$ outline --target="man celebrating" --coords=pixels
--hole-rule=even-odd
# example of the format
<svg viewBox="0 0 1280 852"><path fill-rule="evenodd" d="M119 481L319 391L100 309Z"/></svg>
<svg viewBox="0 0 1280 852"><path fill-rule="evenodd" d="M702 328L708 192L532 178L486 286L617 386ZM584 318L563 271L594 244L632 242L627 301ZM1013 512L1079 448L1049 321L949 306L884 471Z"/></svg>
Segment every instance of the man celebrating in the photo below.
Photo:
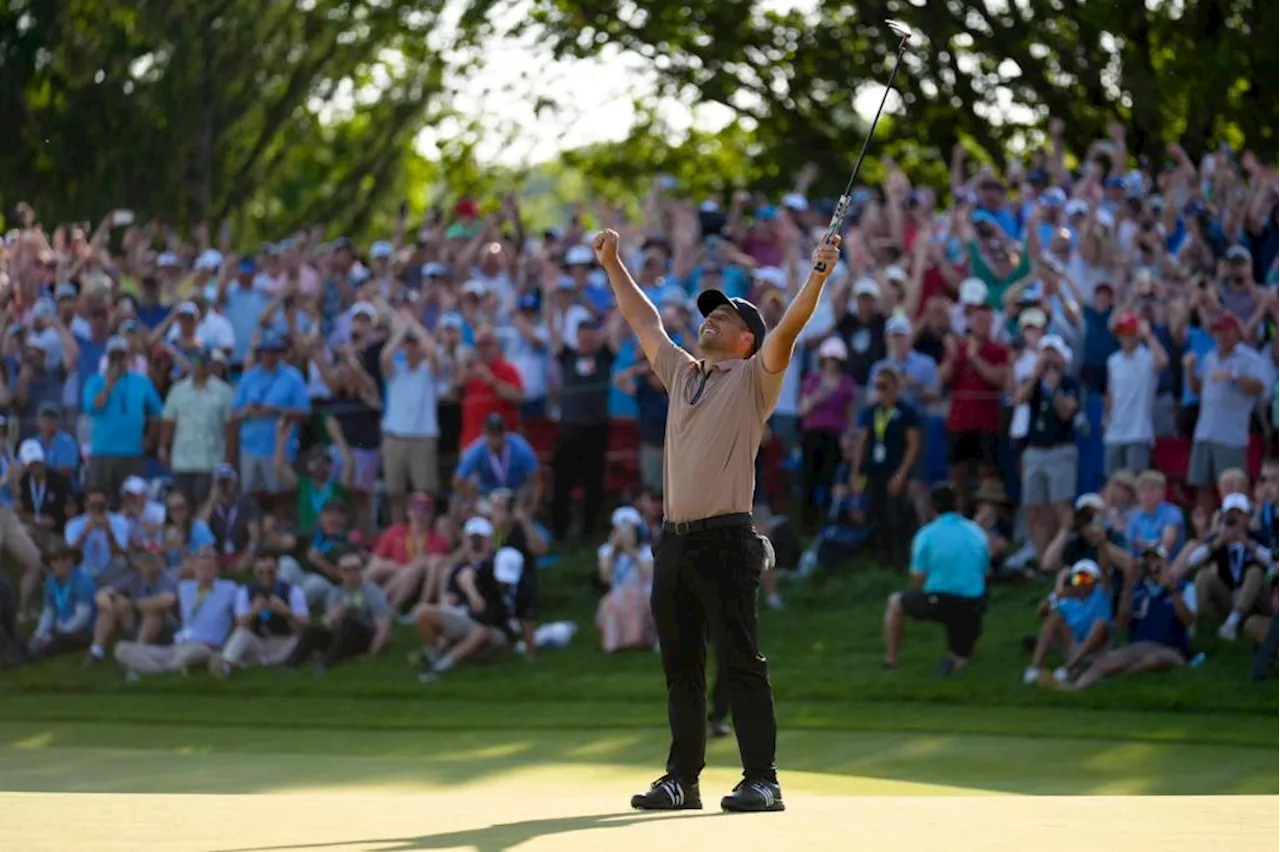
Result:
<svg viewBox="0 0 1280 852"><path fill-rule="evenodd" d="M757 594L766 558L765 542L753 529L751 514L755 462L765 423L776 404L795 341L815 309L827 277L839 261L838 237L813 251L814 270L768 339L763 319L755 305L710 289L698 295L698 307L704 318L697 342L703 358L696 360L668 338L659 313L619 259L619 234L607 228L594 238L597 260L607 273L620 310L670 397L664 460L664 526L656 552L651 602L668 690L668 712L672 738L665 774L646 792L632 797L632 807L644 810L701 809L698 777L706 762L706 637L711 634L728 687L745 777L720 804L728 811L781 811L784 807L775 771L776 723L767 663L757 644Z"/></svg>

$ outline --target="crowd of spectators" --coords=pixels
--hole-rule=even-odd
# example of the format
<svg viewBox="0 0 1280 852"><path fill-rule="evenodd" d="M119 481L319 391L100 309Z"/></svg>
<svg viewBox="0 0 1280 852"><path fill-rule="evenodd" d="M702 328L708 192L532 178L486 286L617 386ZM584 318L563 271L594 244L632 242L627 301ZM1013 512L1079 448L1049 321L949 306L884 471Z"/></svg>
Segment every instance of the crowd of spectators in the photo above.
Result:
<svg viewBox="0 0 1280 852"><path fill-rule="evenodd" d="M12 508L0 534L23 571L0 614L7 663L75 650L91 665L113 656L132 677L204 664L221 677L247 665L329 665L386 650L397 620L416 629L423 649L413 655L427 681L475 655L513 649L533 657L539 644L538 572L567 541L597 546L598 630L606 652L653 644L646 599L661 516L666 396L621 319L589 245L588 224L619 229L636 281L660 309L672 339L697 354L696 294L712 287L754 301L771 326L804 279L806 261L831 212L808 169L780 202L749 191L690 200L666 177L655 178L637 222L619 207L578 205L566 222L533 234L510 195L485 212L469 198L365 247L313 229L249 250L201 226L188 236L117 210L101 222L42 227L28 207L0 250L1 501ZM946 514L970 520L931 537L983 531L990 560L980 579L1058 576L1027 679L1034 680L1054 647L1067 654L1057 681L1105 661L1098 653L1156 593L1141 583L1197 590L1191 609L1222 608L1221 637L1274 625L1276 523L1275 436L1277 413L1277 171L1223 147L1195 162L1175 144L1163 164L1134 164L1118 124L1071 168L1055 121L1045 148L999 173L953 152L951 189L944 199L885 160L883 185L857 190L839 265L800 341L756 466L760 522L774 539L780 576L848 568L857 549L945 594L951 579L927 570L915 531L937 515L930 488L950 483ZM894 665L904 616L933 617L914 595L890 601L886 663ZM783 605L771 573L765 602ZM813 532L812 548L789 544Z"/></svg>

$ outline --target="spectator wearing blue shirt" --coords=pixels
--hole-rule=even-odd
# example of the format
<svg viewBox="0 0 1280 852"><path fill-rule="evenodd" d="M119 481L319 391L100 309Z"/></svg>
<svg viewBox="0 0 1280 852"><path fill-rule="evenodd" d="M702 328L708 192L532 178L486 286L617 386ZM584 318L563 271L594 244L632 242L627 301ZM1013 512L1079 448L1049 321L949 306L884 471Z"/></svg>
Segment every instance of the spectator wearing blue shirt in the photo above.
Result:
<svg viewBox="0 0 1280 852"><path fill-rule="evenodd" d="M1061 686L1075 690L1083 689L1106 677L1183 667L1190 661L1189 632L1196 620L1197 600L1195 588L1187 579L1177 577L1170 567L1166 553L1161 548L1149 548L1142 554L1140 575L1125 582L1116 614L1116 632L1127 631L1129 644L1100 655L1074 683Z"/></svg>
<svg viewBox="0 0 1280 852"><path fill-rule="evenodd" d="M943 484L932 489L931 500L938 517L918 531L913 542L910 571L913 588L889 596L884 619L885 668L897 669L906 617L941 623L946 631L948 653L940 666L944 676L967 665L981 631L986 604L985 583L990 570L990 559L986 532L980 527L957 512L957 496L952 486Z"/></svg>
<svg viewBox="0 0 1280 852"><path fill-rule="evenodd" d="M537 457L532 447L522 436L507 431L501 415L495 413L486 418L484 435L474 441L463 450L454 477L454 488L473 495L485 496L500 488L516 492L533 485L538 468Z"/></svg>
<svg viewBox="0 0 1280 852"><path fill-rule="evenodd" d="M58 404L46 402L40 406L38 413L38 433L35 438L44 452L44 463L50 469L70 479L75 476L80 462L80 447L74 438L62 428L62 409Z"/></svg>
<svg viewBox="0 0 1280 852"><path fill-rule="evenodd" d="M188 557L197 555L207 548L215 548L216 539L206 521L196 517L187 498L181 492L173 491L166 496L166 523L163 540L168 567L179 567Z"/></svg>
<svg viewBox="0 0 1280 852"><path fill-rule="evenodd" d="M1104 649L1109 641L1112 615L1110 593L1103 581L1101 568L1093 560L1083 559L1075 563L1065 577L1060 578L1057 590L1045 603L1046 615L1033 654L1031 663L1024 672L1024 684L1031 685L1040 681L1041 668L1049 651L1056 647L1066 660L1053 674L1053 679L1059 683L1069 682L1071 672L1090 656Z"/></svg>
<svg viewBox="0 0 1280 852"><path fill-rule="evenodd" d="M266 500L282 492L283 484L274 463L282 418L295 423L310 413L310 401L302 375L293 366L280 362L286 346L279 337L267 336L257 346L258 363L244 373L237 386L234 404L235 416L239 421L240 480L245 491ZM291 464L296 454L297 426L291 425L290 433L285 438L285 461Z"/></svg>
<svg viewBox="0 0 1280 852"><path fill-rule="evenodd" d="M1082 364L1080 370L1080 377L1084 385L1094 393L1105 394L1107 387L1107 361L1120 345L1109 326L1114 307L1115 295L1114 286L1109 280L1100 280L1095 286L1090 304L1083 306L1084 338Z"/></svg>
<svg viewBox="0 0 1280 852"><path fill-rule="evenodd" d="M59 546L50 555L50 573L45 583L41 616L29 643L29 653L38 658L73 651L84 651L91 644L96 590L93 580L77 566L79 554L73 546Z"/></svg>
<svg viewBox="0 0 1280 852"><path fill-rule="evenodd" d="M84 505L85 513L68 521L65 528L65 543L81 554L80 567L101 586L112 583L128 570L125 558L129 541L129 525L124 516L108 510L108 496L104 489L94 486L87 488Z"/></svg>
<svg viewBox="0 0 1280 852"><path fill-rule="evenodd" d="M661 493L663 489L663 448L669 403L669 397L647 360L643 360L615 375L614 381L624 392L634 396L638 414L639 462L642 486L645 490L654 493Z"/></svg>
<svg viewBox="0 0 1280 852"><path fill-rule="evenodd" d="M92 420L91 453L87 468L87 485L102 488L108 495L118 495L126 478L143 474L146 462L143 453L143 442L149 419L160 416L163 405L152 382L147 376L129 371L126 364L128 346L124 339L114 336L106 346L108 360L107 375L92 375L83 390L83 408Z"/></svg>
<svg viewBox="0 0 1280 852"><path fill-rule="evenodd" d="M1181 509L1165 500L1167 481L1163 473L1153 470L1141 472L1136 481L1139 504L1129 515L1125 527L1125 536L1130 549L1136 555L1143 553L1148 547L1160 546L1170 553L1178 553L1185 542L1185 521Z"/></svg>

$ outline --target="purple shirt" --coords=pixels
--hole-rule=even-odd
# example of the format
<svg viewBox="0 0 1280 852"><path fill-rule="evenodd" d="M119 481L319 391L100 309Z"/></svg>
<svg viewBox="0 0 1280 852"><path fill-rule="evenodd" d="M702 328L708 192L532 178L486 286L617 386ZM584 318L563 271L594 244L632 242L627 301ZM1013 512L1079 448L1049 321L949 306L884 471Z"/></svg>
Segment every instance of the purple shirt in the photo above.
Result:
<svg viewBox="0 0 1280 852"><path fill-rule="evenodd" d="M841 373L834 391L815 405L802 421L802 430L820 430L838 433L846 431L851 425L849 412L855 396L855 387L851 376ZM822 375L816 372L806 377L802 387L802 398L817 389L822 384Z"/></svg>

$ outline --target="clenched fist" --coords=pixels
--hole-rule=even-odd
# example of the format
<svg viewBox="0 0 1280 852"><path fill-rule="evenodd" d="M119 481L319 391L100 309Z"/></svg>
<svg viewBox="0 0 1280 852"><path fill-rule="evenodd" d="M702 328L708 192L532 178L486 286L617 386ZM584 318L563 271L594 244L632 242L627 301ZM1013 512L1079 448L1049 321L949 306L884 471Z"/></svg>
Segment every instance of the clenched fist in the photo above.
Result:
<svg viewBox="0 0 1280 852"><path fill-rule="evenodd" d="M841 237L837 235L831 238L830 242L823 241L812 252L813 270L825 278L832 273L840 259L839 248Z"/></svg>
<svg viewBox="0 0 1280 852"><path fill-rule="evenodd" d="M593 248L598 261L602 266L618 262L619 234L615 231L607 228L600 231L595 237L593 243Z"/></svg>

